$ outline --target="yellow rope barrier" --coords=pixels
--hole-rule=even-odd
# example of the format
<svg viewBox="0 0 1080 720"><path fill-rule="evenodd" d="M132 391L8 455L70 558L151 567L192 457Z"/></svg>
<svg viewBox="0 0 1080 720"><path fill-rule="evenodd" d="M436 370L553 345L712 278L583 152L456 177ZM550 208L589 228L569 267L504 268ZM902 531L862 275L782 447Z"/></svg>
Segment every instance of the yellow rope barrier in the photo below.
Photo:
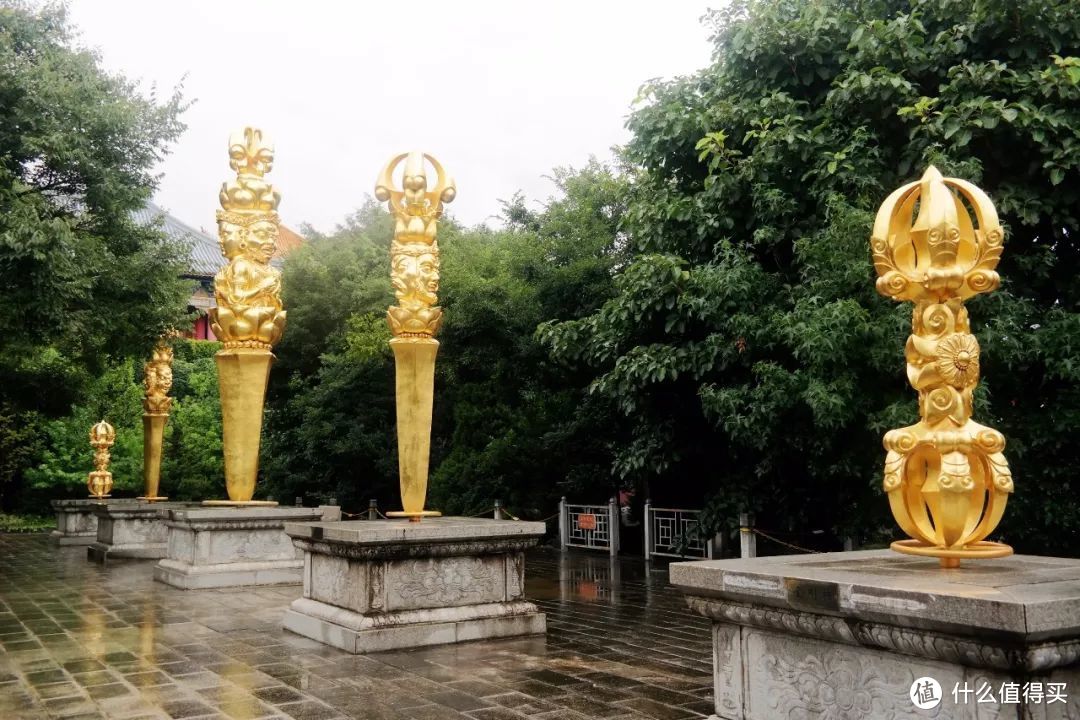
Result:
<svg viewBox="0 0 1080 720"><path fill-rule="evenodd" d="M815 550L802 547L783 541L755 528L740 528L761 536L786 547L807 553L821 554L822 551Z"/></svg>

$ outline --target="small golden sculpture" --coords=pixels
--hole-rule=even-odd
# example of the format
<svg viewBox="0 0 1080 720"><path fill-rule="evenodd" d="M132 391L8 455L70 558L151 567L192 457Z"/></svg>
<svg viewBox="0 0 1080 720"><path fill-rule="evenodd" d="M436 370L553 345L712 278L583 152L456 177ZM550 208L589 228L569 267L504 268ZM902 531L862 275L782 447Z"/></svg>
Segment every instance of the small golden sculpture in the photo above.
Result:
<svg viewBox="0 0 1080 720"><path fill-rule="evenodd" d="M272 347L281 337L287 319L281 300L281 272L270 264L278 234L279 220L276 211L281 195L263 176L271 170L274 157L273 145L261 130L248 127L230 137L229 147L230 167L238 173L236 179L223 183L219 196L222 209L217 212L219 244L228 263L215 277L215 298L218 306L209 311L213 330L225 348L214 357L218 368L222 415L227 501L206 501L206 504L243 505L277 505L273 502L252 500L258 472L258 459L265 392L273 356Z"/></svg>
<svg viewBox="0 0 1080 720"><path fill-rule="evenodd" d="M103 420L91 427L89 434L89 443L94 449L94 461L95 469L88 474L88 488L93 498L100 499L108 498L113 485L112 473L108 469L110 461L110 455L109 448L115 443L115 430L110 424Z"/></svg>
<svg viewBox="0 0 1080 720"><path fill-rule="evenodd" d="M912 330L905 349L908 379L919 395L920 421L913 426L892 430L884 435L885 457L884 484L896 522L913 539L894 542L891 548L903 553L940 558L943 567L958 567L961 559L1002 557L1012 553L1010 546L984 540L998 525L1014 485L1003 451L1006 439L1000 432L972 421L972 394L979 377L979 344L970 330L964 299L996 289L1001 281L995 269L1001 256L1004 237L993 203L979 188L961 179L945 178L931 165L919 181L907 184L892 193L878 211L870 244L877 274L876 289L885 296L914 303ZM964 202L974 210L976 226Z"/></svg>
<svg viewBox="0 0 1080 720"><path fill-rule="evenodd" d="M439 283L439 251L437 241L437 222L446 204L456 197L456 187L435 157L418 151L393 157L380 173L375 190L376 199L386 202L395 220L395 231L391 249L391 279L398 305L389 307L387 318L393 336L390 345L395 355L397 424L400 482L403 511L386 513L393 517L406 517L417 522L423 517L440 515L438 511L423 510L427 489L434 388L434 365L439 343L433 337L440 327L443 312L436 306ZM401 191L393 186L393 173L405 160ZM429 190L425 162L432 164L437 177L435 187Z"/></svg>
<svg viewBox="0 0 1080 720"><path fill-rule="evenodd" d="M173 359L173 350L163 338L153 350L152 358L144 365L144 385L145 389L143 422L144 436L144 495L137 498L151 502L164 500L168 497L158 496L164 430L170 412L172 400L168 395L173 380L171 363Z"/></svg>

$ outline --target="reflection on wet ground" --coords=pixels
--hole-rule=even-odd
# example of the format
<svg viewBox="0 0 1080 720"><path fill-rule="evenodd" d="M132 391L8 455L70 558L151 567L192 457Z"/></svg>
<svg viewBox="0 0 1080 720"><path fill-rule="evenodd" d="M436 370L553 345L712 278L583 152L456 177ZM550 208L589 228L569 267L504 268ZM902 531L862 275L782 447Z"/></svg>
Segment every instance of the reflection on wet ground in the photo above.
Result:
<svg viewBox="0 0 1080 720"><path fill-rule="evenodd" d="M301 593L299 586L182 591L152 581L152 561L114 562L104 567L86 561L84 548L53 548L45 535L0 535L0 719L34 720L41 718L228 718L246 720L260 718L400 720L643 718L670 720L707 716L711 711L710 641L707 622L687 610L679 594L667 585L667 568L661 564L648 571L640 557L612 561L606 556L537 551L527 557L527 594L549 615L547 637L472 643L356 657L280 629L286 605Z"/></svg>

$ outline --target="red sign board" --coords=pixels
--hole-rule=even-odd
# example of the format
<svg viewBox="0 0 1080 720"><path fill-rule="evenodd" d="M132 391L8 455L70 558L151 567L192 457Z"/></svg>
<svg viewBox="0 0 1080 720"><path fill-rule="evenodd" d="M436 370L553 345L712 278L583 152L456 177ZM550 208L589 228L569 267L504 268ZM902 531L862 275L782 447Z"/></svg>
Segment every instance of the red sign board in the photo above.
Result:
<svg viewBox="0 0 1080 720"><path fill-rule="evenodd" d="M596 530L596 516L592 514L581 514L577 516L577 526L579 530Z"/></svg>

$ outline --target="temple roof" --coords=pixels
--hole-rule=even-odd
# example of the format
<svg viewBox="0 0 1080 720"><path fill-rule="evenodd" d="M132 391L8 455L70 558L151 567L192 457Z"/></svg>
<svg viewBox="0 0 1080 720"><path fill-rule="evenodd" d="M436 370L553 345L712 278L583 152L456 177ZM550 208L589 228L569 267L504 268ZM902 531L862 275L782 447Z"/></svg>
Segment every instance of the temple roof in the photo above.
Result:
<svg viewBox="0 0 1080 720"><path fill-rule="evenodd" d="M148 225L153 224L158 218L162 218L161 229L169 239L187 242L191 247L191 254L189 262L189 275L193 277L212 277L224 263L217 239L179 220L152 202L148 202L142 209L134 212L132 217L138 223Z"/></svg>

